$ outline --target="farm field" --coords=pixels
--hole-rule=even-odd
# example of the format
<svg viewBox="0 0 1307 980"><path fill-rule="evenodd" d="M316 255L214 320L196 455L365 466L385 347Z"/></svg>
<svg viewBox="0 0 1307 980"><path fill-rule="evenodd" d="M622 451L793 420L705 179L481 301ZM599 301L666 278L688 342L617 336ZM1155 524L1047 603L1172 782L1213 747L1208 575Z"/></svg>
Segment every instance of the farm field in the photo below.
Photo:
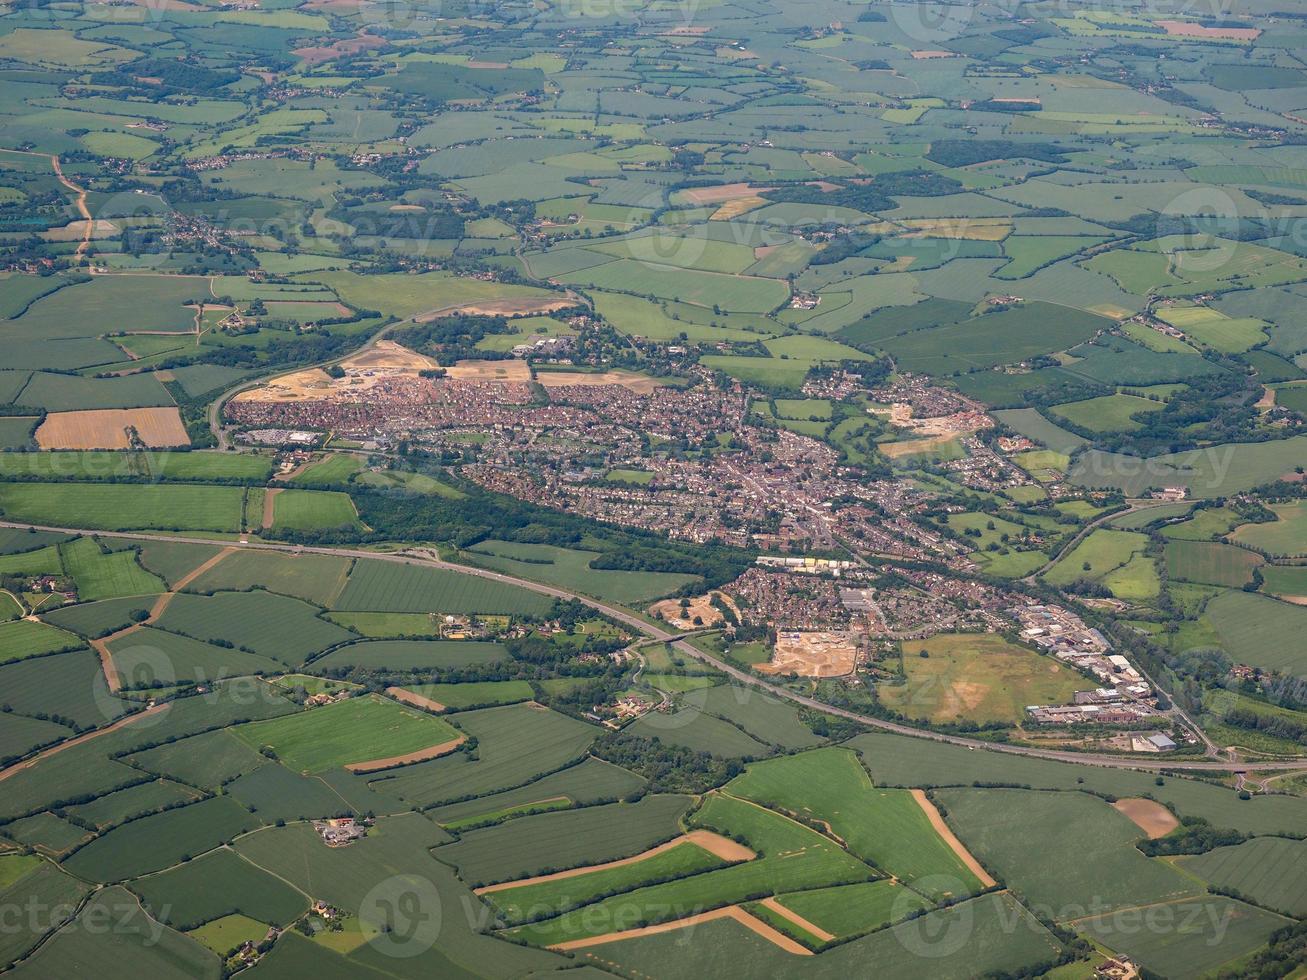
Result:
<svg viewBox="0 0 1307 980"><path fill-rule="evenodd" d="M234 487L172 485L133 486L109 484L43 483L12 483L0 485L0 507L8 519L41 524L111 530L153 529L188 531L240 531L243 491Z"/></svg>
<svg viewBox="0 0 1307 980"><path fill-rule="evenodd" d="M695 581L695 576L656 572L637 572L594 569L589 566L598 554L540 545L521 544L490 539L479 543L469 551L469 556L475 563L517 576L588 593L600 598L632 605L663 596Z"/></svg>
<svg viewBox="0 0 1307 980"><path fill-rule="evenodd" d="M458 739L460 734L443 720L375 696L364 696L316 709L233 729L234 734L252 748L270 747L276 758L292 769L313 772L354 764L414 754Z"/></svg>
<svg viewBox="0 0 1307 980"><path fill-rule="evenodd" d="M341 612L437 613L444 614L495 613L543 613L549 609L549 599L519 588L449 571L389 562L361 560L356 564L335 606Z"/></svg>
<svg viewBox="0 0 1307 980"><path fill-rule="evenodd" d="M1286 504L1272 504L1270 508L1276 516L1276 520L1265 523L1244 524L1236 528L1231 535L1232 541L1272 556L1286 557L1307 554L1307 507L1301 502Z"/></svg>
<svg viewBox="0 0 1307 980"><path fill-rule="evenodd" d="M1167 544L1166 557L1169 575L1173 579L1234 588L1241 588L1252 580L1254 571L1265 564L1260 556L1246 550L1217 542L1174 540Z"/></svg>

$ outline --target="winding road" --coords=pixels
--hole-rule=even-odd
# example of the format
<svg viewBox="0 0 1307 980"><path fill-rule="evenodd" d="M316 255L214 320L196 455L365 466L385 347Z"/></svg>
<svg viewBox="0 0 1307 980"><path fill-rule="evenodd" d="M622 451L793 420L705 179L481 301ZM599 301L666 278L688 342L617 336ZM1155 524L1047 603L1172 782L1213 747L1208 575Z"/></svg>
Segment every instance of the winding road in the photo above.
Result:
<svg viewBox="0 0 1307 980"><path fill-rule="evenodd" d="M833 706L765 680L694 647L679 633L672 633L650 623L630 611L575 592L486 569L445 561L425 551L380 552L357 548L294 545L271 542L224 542L209 538L147 532L112 532L101 529L58 527L0 520L0 527L24 529L35 526L38 530L72 534L109 536L130 540L213 545L226 543L235 548L295 553L309 553L379 560L448 570L522 588L555 598L578 601L654 640L672 644L678 651L724 673L740 683L808 708L891 733L978 750L1108 768L1154 771L1165 770L1204 772L1307 771L1307 760L1231 762L1172 759L1148 759L1042 749L996 743L930 731Z"/></svg>

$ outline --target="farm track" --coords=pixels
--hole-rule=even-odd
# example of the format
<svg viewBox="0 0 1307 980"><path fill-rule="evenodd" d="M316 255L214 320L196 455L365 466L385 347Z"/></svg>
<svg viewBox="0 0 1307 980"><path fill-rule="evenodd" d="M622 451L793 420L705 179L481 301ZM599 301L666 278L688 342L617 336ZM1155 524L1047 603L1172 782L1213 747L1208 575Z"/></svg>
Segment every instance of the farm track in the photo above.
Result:
<svg viewBox="0 0 1307 980"><path fill-rule="evenodd" d="M1106 768L1146 771L1191 771L1196 772L1307 771L1307 759L1275 762L1255 761L1227 762L1208 760L1129 759L1117 756L1042 749L994 743L922 729L840 708L769 682L702 651L685 641L684 634L667 632L627 610L572 591L481 568L405 553L387 553L355 548L298 545L269 542L243 542L233 548L290 553L306 553L378 560L447 570L529 590L539 594L582 603L656 641L669 643L682 653L708 665L739 682L801 706L879 730L976 750ZM24 529L30 527L59 533L108 536L131 540L213 545L214 539L138 532L107 532L95 529L34 525L27 522L0 521L0 527Z"/></svg>

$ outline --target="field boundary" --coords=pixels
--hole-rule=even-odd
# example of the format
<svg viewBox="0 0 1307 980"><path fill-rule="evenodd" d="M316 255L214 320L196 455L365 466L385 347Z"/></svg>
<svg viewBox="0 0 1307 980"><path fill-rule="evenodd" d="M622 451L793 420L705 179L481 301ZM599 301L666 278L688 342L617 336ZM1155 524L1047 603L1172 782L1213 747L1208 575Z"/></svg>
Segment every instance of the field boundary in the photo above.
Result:
<svg viewBox="0 0 1307 980"><path fill-rule="evenodd" d="M984 888L994 887L999 883L991 876L946 823L936 807L922 789L912 789L910 792L929 820L934 829L954 853L979 880Z"/></svg>
<svg viewBox="0 0 1307 980"><path fill-rule="evenodd" d="M669 932L727 918L733 919L753 932L788 953L804 956L814 956L813 951L752 915L738 905L731 905L695 915L658 924L576 940L572 940L547 947L552 950L563 952L639 937Z"/></svg>

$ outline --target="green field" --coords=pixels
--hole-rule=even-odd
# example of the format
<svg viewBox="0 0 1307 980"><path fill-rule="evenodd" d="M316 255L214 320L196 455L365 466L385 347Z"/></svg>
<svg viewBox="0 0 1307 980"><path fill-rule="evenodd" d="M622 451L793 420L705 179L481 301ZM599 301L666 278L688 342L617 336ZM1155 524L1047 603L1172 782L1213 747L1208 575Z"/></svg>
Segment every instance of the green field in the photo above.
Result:
<svg viewBox="0 0 1307 980"><path fill-rule="evenodd" d="M1299 918L1307 914L1307 879L1303 874L1304 863L1307 859L1307 845L1300 841L1269 837L1254 839L1233 847L1223 847L1182 860L1181 867L1215 885L1232 890L1264 907Z"/></svg>
<svg viewBox="0 0 1307 980"><path fill-rule="evenodd" d="M82 644L78 637L48 624L30 621L0 622L0 664L67 650L78 649Z"/></svg>
<svg viewBox="0 0 1307 980"><path fill-rule="evenodd" d="M344 666L361 667L384 671L437 670L492 663L506 659L507 655L502 644L485 641L413 640L369 640L339 647L313 663L314 670L329 670Z"/></svg>
<svg viewBox="0 0 1307 980"><path fill-rule="evenodd" d="M1173 579L1234 588L1240 588L1252 580L1254 571L1264 565L1264 560L1256 553L1217 542L1173 540L1166 546L1166 558L1169 576Z"/></svg>
<svg viewBox="0 0 1307 980"><path fill-rule="evenodd" d="M1109 573L1126 565L1146 544L1146 535L1134 532L1100 529L1092 532L1041 577L1051 585L1066 585L1080 578L1100 579Z"/></svg>
<svg viewBox="0 0 1307 980"><path fill-rule="evenodd" d="M173 485L132 485L52 483L16 483L0 485L0 507L6 519L65 527L82 527L107 530L153 529L173 530L240 531L242 491L234 487Z"/></svg>
<svg viewBox="0 0 1307 980"><path fill-rule="evenodd" d="M546 613L552 604L549 599L523 589L452 571L391 562L361 560L356 565L335 606L337 610L348 612L433 613L445 614L498 613Z"/></svg>
<svg viewBox="0 0 1307 980"><path fill-rule="evenodd" d="M963 634L939 634L926 640L904 641L902 660L906 683L878 685L879 701L909 718L926 719L933 723L950 723L962 721L1019 723L1025 717L1025 706L1033 704L1066 703L1076 690L1084 689L1085 681L1080 674L1049 657L1015 645L994 634Z"/></svg>
<svg viewBox="0 0 1307 980"><path fill-rule="evenodd" d="M1141 428L1142 424L1133 417L1139 414L1160 411L1165 407L1165 403L1129 394L1115 393L1115 394L1052 406L1050 412L1077 427L1095 432L1112 432L1131 431Z"/></svg>
<svg viewBox="0 0 1307 980"><path fill-rule="evenodd" d="M155 595L166 590L165 582L142 567L134 550L106 552L100 543L90 538L81 538L60 546L60 553L65 571L75 580L79 600L86 601L131 596Z"/></svg>
<svg viewBox="0 0 1307 980"><path fill-rule="evenodd" d="M697 580L696 576L676 573L620 571L590 568L591 563L598 555L593 552L580 551L535 544L525 544L489 539L479 543L466 554L474 562L512 575L584 592L606 600L632 605L667 595Z"/></svg>
<svg viewBox="0 0 1307 980"><path fill-rule="evenodd" d="M272 720L236 727L232 732L253 749L270 747L276 758L295 770L317 772L346 765L407 755L459 738L459 733L441 719L376 696L364 696Z"/></svg>
<svg viewBox="0 0 1307 980"><path fill-rule="evenodd" d="M512 681L496 681L410 685L406 689L452 709L461 709L518 702L533 699L534 691L527 681L516 680Z"/></svg>
<svg viewBox="0 0 1307 980"><path fill-rule="evenodd" d="M1220 638L1221 645L1234 661L1299 675L1307 669L1307 656L1297 638L1307 626L1307 609L1281 601L1240 591L1232 591L1221 594L1208 603L1205 613Z"/></svg>
<svg viewBox="0 0 1307 980"><path fill-rule="evenodd" d="M350 566L350 559L338 556L307 553L294 555L255 551L237 551L226 556L217 564L189 583L187 589L192 592L210 592L244 589L254 586L273 592L302 599L320 606L329 607L343 589Z"/></svg>
<svg viewBox="0 0 1307 980"><path fill-rule="evenodd" d="M357 525L357 515L352 502L347 494L334 491L314 491L291 489L284 489L277 492L273 503L273 521L272 528L273 532L296 531L312 531L339 528L351 528Z"/></svg>
<svg viewBox="0 0 1307 980"><path fill-rule="evenodd" d="M1297 501L1289 504L1271 504L1270 508L1278 518L1273 522L1245 524L1235 529L1231 536L1231 540L1269 555L1280 557L1307 555L1307 503Z"/></svg>
<svg viewBox="0 0 1307 980"><path fill-rule="evenodd" d="M296 599L256 590L249 592L221 592L209 597L184 593L175 596L155 625L162 629L180 633L207 642L228 643L292 666L300 664L311 655L334 645L353 639L354 635L320 617L318 608Z"/></svg>
<svg viewBox="0 0 1307 980"><path fill-rule="evenodd" d="M99 480L128 477L169 480L231 480L261 484L271 476L272 463L268 458L250 454L228 454L201 451L185 452L146 451L132 452L88 451L62 451L58 452L0 453L0 477L69 480Z"/></svg>
<svg viewBox="0 0 1307 980"><path fill-rule="evenodd" d="M727 786L726 792L815 821L826 823L856 856L908 883L918 881L934 897L963 895L980 889L977 879L933 829L926 814L909 793L903 790L877 788L853 752L832 748L755 763Z"/></svg>

